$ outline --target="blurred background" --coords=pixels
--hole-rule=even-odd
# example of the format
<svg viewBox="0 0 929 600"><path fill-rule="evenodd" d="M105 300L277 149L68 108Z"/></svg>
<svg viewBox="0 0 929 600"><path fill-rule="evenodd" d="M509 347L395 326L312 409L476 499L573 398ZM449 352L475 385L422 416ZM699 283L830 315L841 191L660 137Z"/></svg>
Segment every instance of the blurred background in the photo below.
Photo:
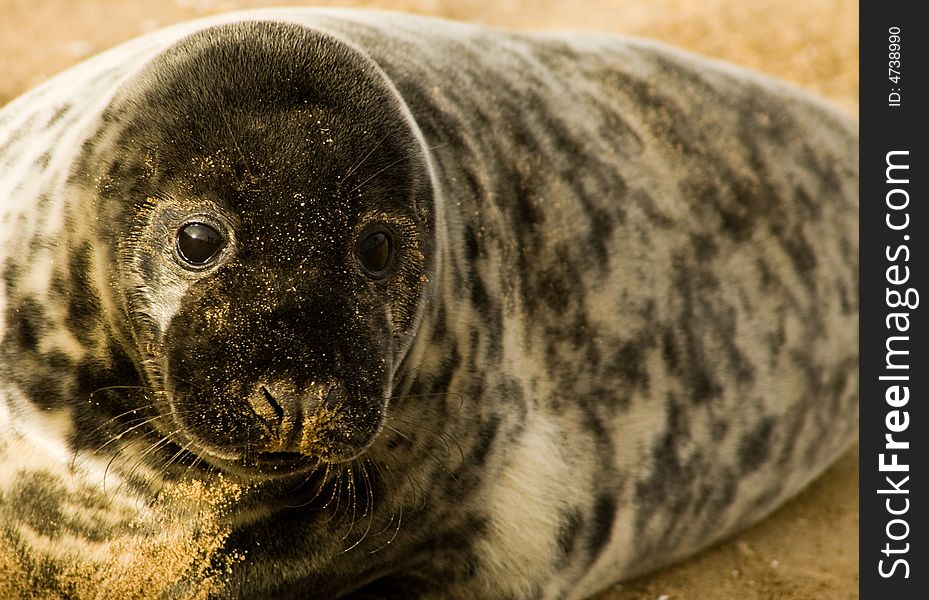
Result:
<svg viewBox="0 0 929 600"><path fill-rule="evenodd" d="M0 0L0 103L7 103L12 97L75 62L132 37L178 21L227 11L268 6L307 5L376 8L411 12L513 28L595 30L653 37L705 54L753 67L793 81L832 99L848 111L857 112L858 80L858 4L856 0L417 0L335 1L302 2L271 0Z"/></svg>
<svg viewBox="0 0 929 600"><path fill-rule="evenodd" d="M697 52L748 66L792 81L823 96L853 116L858 112L858 0L405 0L296 2L281 0L0 0L0 105L76 62L138 35L183 20L234 10L272 6L305 5L374 8L405 11L510 28L606 31L655 38ZM678 566L611 589L596 600L770 600L845 599L858 598L858 450L853 450L808 490L765 521L746 532Z"/></svg>

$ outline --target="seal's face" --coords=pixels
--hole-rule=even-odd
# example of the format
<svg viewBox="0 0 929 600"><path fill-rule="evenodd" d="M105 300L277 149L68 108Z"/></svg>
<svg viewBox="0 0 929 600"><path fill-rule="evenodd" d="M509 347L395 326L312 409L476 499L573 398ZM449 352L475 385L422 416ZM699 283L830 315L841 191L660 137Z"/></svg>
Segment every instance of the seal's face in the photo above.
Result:
<svg viewBox="0 0 929 600"><path fill-rule="evenodd" d="M236 470L268 470L298 462L342 462L361 454L381 428L395 373L414 333L431 264L431 187L423 151L396 98L365 61L343 59L349 50L336 41L291 26L244 24L207 31L170 50L152 69L159 76L158 86L146 86L144 72L134 90L115 100L105 117L124 154L108 163L98 185L102 215L112 215L114 226L100 233L114 237L121 289L130 289L123 299L140 364L158 398L156 424L163 434L213 463ZM127 103L136 107L132 121L123 116ZM142 104L151 118L136 117Z"/></svg>

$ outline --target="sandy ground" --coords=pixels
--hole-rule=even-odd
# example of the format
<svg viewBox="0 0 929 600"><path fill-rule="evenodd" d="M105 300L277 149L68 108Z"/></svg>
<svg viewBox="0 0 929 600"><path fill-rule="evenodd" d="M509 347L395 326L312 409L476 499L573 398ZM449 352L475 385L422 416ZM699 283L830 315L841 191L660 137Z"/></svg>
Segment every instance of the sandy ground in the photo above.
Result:
<svg viewBox="0 0 929 600"><path fill-rule="evenodd" d="M858 5L856 0L598 0L581 3L565 0L382 0L378 2L315 2L319 5L358 6L407 11L509 27L536 29L602 30L653 37L706 54L750 66L793 81L824 96L854 115L858 109ZM858 598L858 457L856 448L791 503L743 534L680 565L612 589L597 600L847 599ZM93 54L139 34L181 20L230 10L264 6L309 4L282 0L0 0L0 105L57 72Z"/></svg>

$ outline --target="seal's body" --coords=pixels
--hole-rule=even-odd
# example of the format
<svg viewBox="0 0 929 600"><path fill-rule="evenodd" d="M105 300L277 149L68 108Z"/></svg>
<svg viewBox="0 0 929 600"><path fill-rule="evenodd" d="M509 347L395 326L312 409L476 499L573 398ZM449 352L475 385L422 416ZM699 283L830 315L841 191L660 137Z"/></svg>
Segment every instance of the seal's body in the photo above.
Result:
<svg viewBox="0 0 929 600"><path fill-rule="evenodd" d="M648 42L613 37L517 34L417 17L365 12L291 10L234 15L170 28L109 52L49 82L0 111L0 206L2 210L2 347L0 477L3 558L25 591L71 590L80 565L102 564L113 587L126 577L108 556L134 548L145 560L164 520L165 487L193 481L211 490L230 483L210 546L194 536L191 562L160 579L145 573L153 596L276 597L583 598L618 580L676 561L766 515L817 475L855 438L857 417L857 126L813 98L764 77ZM202 527L203 511L171 512L173 531Z"/></svg>

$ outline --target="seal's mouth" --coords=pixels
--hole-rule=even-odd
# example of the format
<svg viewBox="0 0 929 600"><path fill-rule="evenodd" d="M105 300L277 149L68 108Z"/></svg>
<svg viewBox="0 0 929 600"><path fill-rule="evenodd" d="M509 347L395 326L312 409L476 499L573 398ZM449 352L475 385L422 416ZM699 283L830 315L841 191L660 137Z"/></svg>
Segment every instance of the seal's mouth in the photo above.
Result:
<svg viewBox="0 0 929 600"><path fill-rule="evenodd" d="M243 475L252 475L257 474L273 478L304 474L320 468L322 463L316 458L294 452L259 452L234 461L226 461L228 470L233 470Z"/></svg>
<svg viewBox="0 0 929 600"><path fill-rule="evenodd" d="M198 443L194 442L192 451L208 463L221 470L232 475L249 479L282 479L291 478L296 476L303 477L311 476L315 471L325 471L327 466L324 462L315 457L295 452L249 452L238 456L216 453Z"/></svg>
<svg viewBox="0 0 929 600"><path fill-rule="evenodd" d="M276 384L261 381L250 386L251 393L237 394L232 390L208 391L203 388L173 388L169 394L174 431L172 435L184 447L215 467L240 477L279 478L306 474L311 471L351 461L365 452L381 430L387 402L385 394L366 394L347 390L343 384L331 380L315 387Z"/></svg>
<svg viewBox="0 0 929 600"><path fill-rule="evenodd" d="M295 452L261 452L242 460L247 463L271 468L284 467L292 468L304 466L308 464L315 465L319 462L317 459Z"/></svg>

